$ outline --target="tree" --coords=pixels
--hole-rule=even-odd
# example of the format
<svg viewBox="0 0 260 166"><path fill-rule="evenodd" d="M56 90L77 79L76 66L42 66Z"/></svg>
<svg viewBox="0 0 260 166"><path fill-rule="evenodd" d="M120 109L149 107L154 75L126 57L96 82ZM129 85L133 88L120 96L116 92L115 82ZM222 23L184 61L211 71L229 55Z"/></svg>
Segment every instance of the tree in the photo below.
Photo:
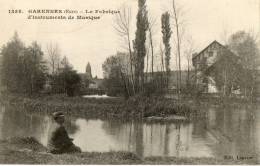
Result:
<svg viewBox="0 0 260 166"><path fill-rule="evenodd" d="M145 81L147 84L148 80L149 66L149 62L150 48L151 45L148 43L146 45L146 51L147 49L146 54L146 65L145 66L146 70L145 74L146 73L145 77Z"/></svg>
<svg viewBox="0 0 260 166"><path fill-rule="evenodd" d="M151 17L148 17L151 19L148 19L148 24L149 40L151 52L151 70L152 76L153 78L154 70L154 47L153 34L155 34L153 27L154 27L156 20Z"/></svg>
<svg viewBox="0 0 260 166"><path fill-rule="evenodd" d="M133 93L134 94L135 94L135 90L134 73L134 57L132 49L131 42L132 41L130 35L131 31L130 26L131 18L132 20L131 8L128 8L124 6L122 10L117 16L115 22L116 23L114 27L119 36L122 37L126 42L127 40L127 47L129 55L130 65L130 77L131 85Z"/></svg>
<svg viewBox="0 0 260 166"><path fill-rule="evenodd" d="M161 68L160 66L161 70L160 79L159 78L160 81L159 82L161 91L165 86L165 77L164 79L165 76L165 72L164 74L165 70L165 65L164 61L165 57L164 59L165 55L164 57L165 52L165 48L164 50L161 44L160 45L160 56L161 66L160 64Z"/></svg>
<svg viewBox="0 0 260 166"><path fill-rule="evenodd" d="M16 32L14 36L11 40L7 45L3 47L2 51L3 59L3 63L1 72L2 74L2 83L6 86L8 91L14 92L27 93L34 93L38 92L42 90L44 86L46 78L46 72L47 68L43 59L43 53L40 46L37 42L33 42L30 47L25 47L24 45L18 37Z"/></svg>
<svg viewBox="0 0 260 166"><path fill-rule="evenodd" d="M25 49L24 54L20 59L20 64L22 72L21 74L22 78L20 79L20 83L25 91L31 93L40 92L38 91L42 90L45 84L46 78L47 66L46 66L44 61L43 60L43 53L39 44L35 41L29 47Z"/></svg>
<svg viewBox="0 0 260 166"><path fill-rule="evenodd" d="M187 75L186 86L189 90L189 86L191 85L191 79L190 75L191 77L190 73L192 64L192 55L195 51L194 46L194 42L191 36L187 38L186 45L186 50L184 52L185 56L186 54L187 64Z"/></svg>
<svg viewBox="0 0 260 166"><path fill-rule="evenodd" d="M80 83L81 79L80 77L75 70L65 70L60 74L63 75L65 83L65 86L66 94L71 97L72 96L74 96L77 89L78 90L80 87Z"/></svg>
<svg viewBox="0 0 260 166"><path fill-rule="evenodd" d="M240 82L241 90L243 89L243 92L245 96L251 96L255 95L253 93L256 86L256 81L257 69L260 65L259 61L260 57L260 52L258 47L256 38L251 34L244 31L240 31L230 36L228 43L228 47L239 57L241 65L244 71L240 73L243 74L242 78Z"/></svg>
<svg viewBox="0 0 260 166"><path fill-rule="evenodd" d="M117 55L111 56L106 59L102 66L104 78L105 82L104 81L104 86L105 86L107 90L109 95L115 96L120 95L124 95L127 97L130 95L129 90L127 84L128 83L126 77L125 78L125 73L123 69L124 64L123 59L127 58L124 55L117 53Z"/></svg>
<svg viewBox="0 0 260 166"><path fill-rule="evenodd" d="M80 86L81 79L80 77L70 64L66 56L64 56L61 62L61 67L59 68L59 72L58 72L53 75L52 76L52 91L55 93L65 93L70 97L75 95L77 91L79 91L81 84Z"/></svg>
<svg viewBox="0 0 260 166"><path fill-rule="evenodd" d="M169 21L170 15L168 12L164 12L166 13L162 14L161 21L162 31L163 37L163 41L165 49L165 61L166 77L166 83L167 89L169 85L170 69L171 50L170 41L171 35L172 33L170 25L170 19Z"/></svg>
<svg viewBox="0 0 260 166"><path fill-rule="evenodd" d="M181 34L181 32L182 22L180 13L182 12L181 8L178 9L176 4L175 1L176 0L173 0L173 16L174 24L176 31L177 48L176 64L178 64L178 68L179 72L177 79L178 78L177 82L178 94L178 98L180 97L179 95L181 91L181 84L182 80L181 73L181 39L183 34Z"/></svg>
<svg viewBox="0 0 260 166"><path fill-rule="evenodd" d="M58 70L60 66L60 50L58 44L49 43L47 46L47 53L49 57L49 61L51 68L51 70L52 74L53 74L58 71Z"/></svg>
<svg viewBox="0 0 260 166"><path fill-rule="evenodd" d="M138 0L138 4L137 23L136 22L137 29L135 34L136 36L134 41L135 55L135 62L134 60L135 66L135 83L139 92L141 90L143 89L144 81L144 60L146 53L146 49L145 45L146 39L146 32L148 28L148 23L146 5L146 0Z"/></svg>
<svg viewBox="0 0 260 166"><path fill-rule="evenodd" d="M16 31L13 37L10 42L8 42L4 47L3 45L2 51L1 53L3 57L1 73L1 77L3 85L6 86L7 90L12 91L18 91L20 88L20 83L19 85L20 80L19 79L21 70L19 68L20 63L19 62L19 57L21 57L23 55L25 47L23 43L19 38L17 33Z"/></svg>
<svg viewBox="0 0 260 166"><path fill-rule="evenodd" d="M72 68L72 67L69 62L68 58L65 56L64 56L61 61L61 68L60 69L68 68Z"/></svg>
<svg viewBox="0 0 260 166"><path fill-rule="evenodd" d="M240 64L239 63L239 58L226 48L222 48L224 49L221 49L218 56L217 56L215 64L207 70L208 74L210 71L208 70L212 70L211 75L216 84L217 89L222 92L224 98L225 97L231 95L232 90L235 90L239 88L239 81L241 78L241 73L243 73L243 71Z"/></svg>

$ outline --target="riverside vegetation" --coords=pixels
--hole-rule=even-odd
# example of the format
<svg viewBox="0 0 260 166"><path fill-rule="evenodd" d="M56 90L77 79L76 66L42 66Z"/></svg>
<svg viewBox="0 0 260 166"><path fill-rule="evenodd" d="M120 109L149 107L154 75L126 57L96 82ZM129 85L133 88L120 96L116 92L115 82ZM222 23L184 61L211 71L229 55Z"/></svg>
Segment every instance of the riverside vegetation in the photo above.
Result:
<svg viewBox="0 0 260 166"><path fill-rule="evenodd" d="M51 113L57 111L62 111L68 115L84 117L93 118L103 118L107 117L124 118L137 118L142 119L155 116L160 117L166 117L171 115L175 115L185 117L188 121L198 116L202 116L202 113L184 103L180 103L177 101L172 99L168 99L161 97L148 97L150 98L139 96L133 97L125 101L123 98L109 98L99 99L93 98L73 97L69 97L62 95L45 95L29 96L25 96L10 94L6 94L1 96L1 103L21 108L18 110L25 110L40 113Z"/></svg>

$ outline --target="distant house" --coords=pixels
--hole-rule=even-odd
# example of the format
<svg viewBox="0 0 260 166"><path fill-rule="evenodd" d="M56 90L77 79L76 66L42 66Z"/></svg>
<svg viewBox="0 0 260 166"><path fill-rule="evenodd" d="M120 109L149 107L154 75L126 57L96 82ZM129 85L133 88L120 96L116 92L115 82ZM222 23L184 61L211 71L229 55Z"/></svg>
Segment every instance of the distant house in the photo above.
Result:
<svg viewBox="0 0 260 166"><path fill-rule="evenodd" d="M218 63L220 63L221 57L222 56L228 57L228 56L233 58L231 59L238 59L238 57L226 47L216 41L214 41L210 44L198 54L193 54L192 60L194 68L195 76L195 81L197 85L200 85L204 87L204 92L209 93L218 93L218 91L215 80L214 79L211 74ZM207 77L202 76L205 73L207 73Z"/></svg>

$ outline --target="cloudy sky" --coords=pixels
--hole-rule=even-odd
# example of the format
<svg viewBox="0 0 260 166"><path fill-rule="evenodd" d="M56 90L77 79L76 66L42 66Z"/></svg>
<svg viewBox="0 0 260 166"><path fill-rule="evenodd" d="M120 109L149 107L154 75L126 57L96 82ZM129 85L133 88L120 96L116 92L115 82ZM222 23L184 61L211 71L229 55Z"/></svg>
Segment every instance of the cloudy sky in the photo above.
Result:
<svg viewBox="0 0 260 166"><path fill-rule="evenodd" d="M74 68L80 72L84 72L87 62L91 63L93 75L97 75L98 77L102 77L102 64L107 57L114 54L118 51L123 51L124 49L120 40L113 27L116 15L102 15L101 19L96 21L76 20L30 20L26 19L28 9L73 9L78 10L105 9L118 10L124 5L129 6L132 10L132 35L134 38L135 26L135 18L137 10L137 0L44 0L0 0L0 44L1 46L10 40L16 30L21 39L28 45L35 40L39 42L45 51L47 43L57 43L60 47L62 55L66 55ZM252 31L255 33L259 33L260 11L260 5L258 0L176 0L177 4L181 9L182 13L181 17L184 22L185 32L185 36L192 37L194 45L194 49L198 51L214 40L224 42L223 34L231 34L240 30ZM156 21L154 28L155 34L154 34L156 49L157 53L161 41L160 22L161 14L166 11L172 12L172 0L147 0L147 6L149 13ZM21 9L25 12L22 14L9 14L8 9ZM183 69L186 66L185 57L183 57L182 63ZM174 69L174 58L172 58L172 69ZM173 55L176 47L172 44L173 50Z"/></svg>

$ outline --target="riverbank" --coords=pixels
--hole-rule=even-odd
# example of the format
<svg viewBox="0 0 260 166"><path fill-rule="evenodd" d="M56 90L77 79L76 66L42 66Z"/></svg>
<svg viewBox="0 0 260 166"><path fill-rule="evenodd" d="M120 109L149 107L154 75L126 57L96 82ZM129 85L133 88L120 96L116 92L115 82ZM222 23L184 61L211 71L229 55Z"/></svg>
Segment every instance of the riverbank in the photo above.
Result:
<svg viewBox="0 0 260 166"><path fill-rule="evenodd" d="M186 118L184 119L190 119L194 117L199 115L197 110L189 103L181 103L173 99L169 99L161 97L156 97L148 98L139 96L135 97L125 100L122 98L98 98L68 97L60 95L54 95L28 96L24 96L9 94L2 97L1 101L4 105L8 105L19 108L19 110L25 110L40 113L51 113L57 111L62 111L69 115L73 116L93 118L105 118L109 117L122 118L139 118L141 119L155 116L164 118L170 115L181 116Z"/></svg>
<svg viewBox="0 0 260 166"><path fill-rule="evenodd" d="M0 141L0 163L3 164L79 164L140 164L150 164L154 165L161 164L245 164L243 160L221 160L213 158L186 158L164 157L157 157L141 158L134 154L127 152L107 152L103 153L93 152L87 152L76 154L68 154L54 155L46 152L46 148L44 147L32 138L15 138L17 139L3 140Z"/></svg>
<svg viewBox="0 0 260 166"><path fill-rule="evenodd" d="M207 108L210 107L232 108L249 107L254 107L258 104L240 99L230 99L224 100L220 98L202 98L200 99L184 98L180 101L171 98L163 97L151 97L149 98L141 96L136 96L126 100L123 98L86 98L78 96L74 97L69 97L62 95L37 95L31 96L12 94L5 94L0 96L0 102L6 106L16 107L21 111L27 111L39 114L50 114L56 111L62 111L69 116L81 117L90 119L93 118L103 119L112 118L129 119L153 121L165 121L163 122L172 121L187 121L200 119L207 117Z"/></svg>

